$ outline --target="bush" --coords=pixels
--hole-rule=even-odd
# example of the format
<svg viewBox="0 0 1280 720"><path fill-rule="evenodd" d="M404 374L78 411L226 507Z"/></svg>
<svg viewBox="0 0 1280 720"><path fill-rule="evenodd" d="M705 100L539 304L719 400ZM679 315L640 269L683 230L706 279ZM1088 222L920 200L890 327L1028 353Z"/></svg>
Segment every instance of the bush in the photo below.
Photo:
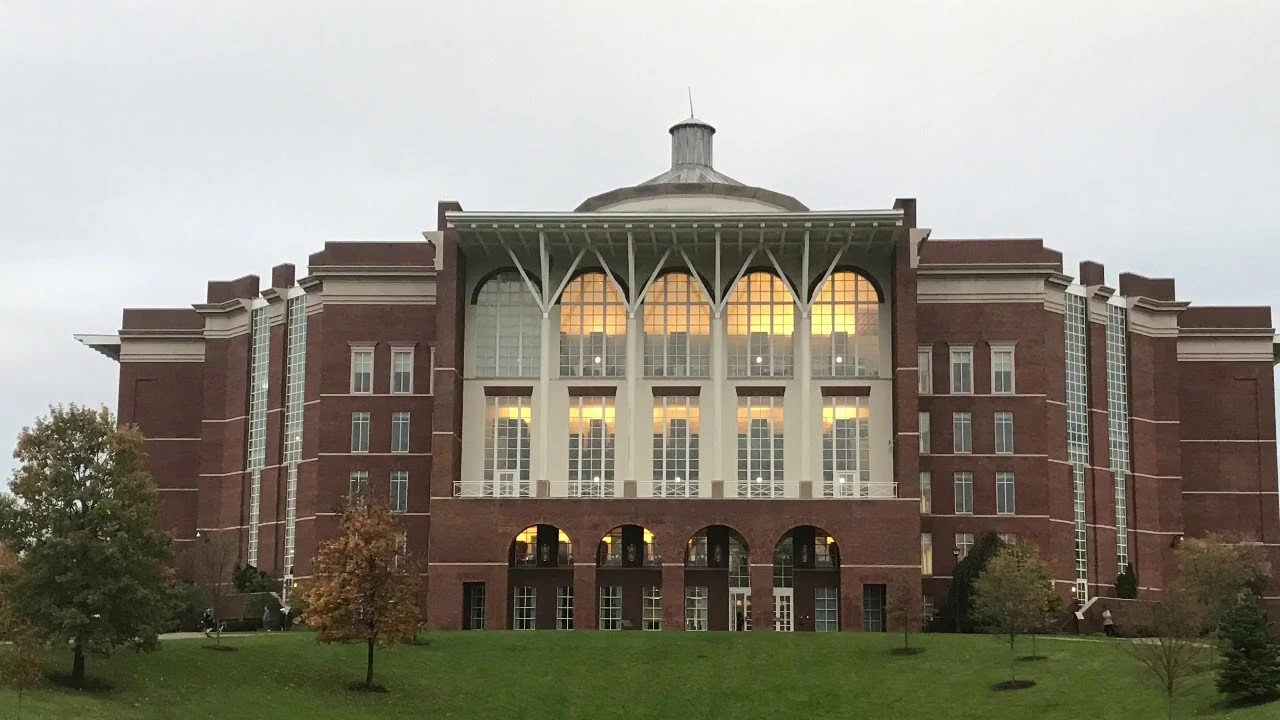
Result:
<svg viewBox="0 0 1280 720"><path fill-rule="evenodd" d="M931 632L952 632L969 633L975 631L975 623L972 617L972 604L973 584L986 568L988 563L1000 550L1005 544L993 533L985 533L978 538L970 552L956 565L951 586L944 604L929 627Z"/></svg>
<svg viewBox="0 0 1280 720"><path fill-rule="evenodd" d="M275 587L275 582L269 574L256 568L252 565L241 566L237 565L234 570L233 577L234 586L238 592L247 594L272 591Z"/></svg>
<svg viewBox="0 0 1280 720"><path fill-rule="evenodd" d="M1119 574L1115 582L1116 597L1124 599L1136 599L1138 592L1138 579L1136 571L1132 563L1128 563L1125 567L1124 571Z"/></svg>
<svg viewBox="0 0 1280 720"><path fill-rule="evenodd" d="M1271 636L1259 597L1250 591L1241 594L1235 605L1227 611L1219 627L1219 638L1223 646L1216 684L1219 691L1234 700L1253 703L1280 698L1280 648Z"/></svg>

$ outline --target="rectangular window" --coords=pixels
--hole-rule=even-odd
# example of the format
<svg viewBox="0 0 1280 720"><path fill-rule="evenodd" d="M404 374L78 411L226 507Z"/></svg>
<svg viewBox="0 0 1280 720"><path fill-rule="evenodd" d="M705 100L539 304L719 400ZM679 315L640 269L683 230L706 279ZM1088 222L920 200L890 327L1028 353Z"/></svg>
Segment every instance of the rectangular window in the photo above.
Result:
<svg viewBox="0 0 1280 720"><path fill-rule="evenodd" d="M653 283L645 297L643 315L644 345L644 371L646 377L708 377L710 372L711 309L696 278L683 272L666 274Z"/></svg>
<svg viewBox="0 0 1280 720"><path fill-rule="evenodd" d="M661 590L661 586L646 586L643 590L643 631L655 631L662 630L663 624L663 614Z"/></svg>
<svg viewBox="0 0 1280 720"><path fill-rule="evenodd" d="M1015 514L1015 480L1013 472L996 472L996 500L997 514L1010 515Z"/></svg>
<svg viewBox="0 0 1280 720"><path fill-rule="evenodd" d="M351 393L372 393L373 364L374 354L373 349L353 349L351 355Z"/></svg>
<svg viewBox="0 0 1280 720"><path fill-rule="evenodd" d="M815 631L824 632L834 632L839 630L838 611L838 589L833 587L816 587L815 592Z"/></svg>
<svg viewBox="0 0 1280 720"><path fill-rule="evenodd" d="M783 448L783 398L772 396L740 396L738 400L737 421L738 445L738 497L778 498L784 495Z"/></svg>
<svg viewBox="0 0 1280 720"><path fill-rule="evenodd" d="M530 398L521 396L488 396L486 400L486 426L484 440L485 461L483 483L479 493L475 493L474 485L464 482L460 483L461 495L479 495L487 497L528 497L530 493L531 444L530 431L531 417Z"/></svg>
<svg viewBox="0 0 1280 720"><path fill-rule="evenodd" d="M621 610L622 606L622 586L600 586L599 591L599 630L622 630Z"/></svg>
<svg viewBox="0 0 1280 720"><path fill-rule="evenodd" d="M302 294L289 298L287 308L287 323L285 411L282 459L286 469L286 492L284 543L284 571L286 578L291 577L295 558L296 538L298 467L302 459L302 448L305 390L307 330L307 295Z"/></svg>
<svg viewBox="0 0 1280 720"><path fill-rule="evenodd" d="M1013 432L1013 412L996 412L994 416L995 424L994 446L996 454L1010 454L1014 452Z"/></svg>
<svg viewBox="0 0 1280 720"><path fill-rule="evenodd" d="M481 582L463 583L464 603L464 629L471 630L483 630L485 626L486 613L485 608L485 583Z"/></svg>
<svg viewBox="0 0 1280 720"><path fill-rule="evenodd" d="M1006 346L993 346L991 350L992 386L992 394L1011 394L1015 392L1014 377L1014 348Z"/></svg>
<svg viewBox="0 0 1280 720"><path fill-rule="evenodd" d="M491 278L479 289L474 306L474 323L467 330L468 342L474 342L475 373L479 378L509 377L539 377L540 370L542 312L533 296L537 294L516 271L507 271Z"/></svg>
<svg viewBox="0 0 1280 720"><path fill-rule="evenodd" d="M918 348L918 394L923 395L927 395L932 394L933 390L932 363L932 348L928 346L922 346Z"/></svg>
<svg viewBox="0 0 1280 720"><path fill-rule="evenodd" d="M955 548L958 552L957 560L963 560L972 549L974 542L974 535L971 533L955 533L954 538L955 544Z"/></svg>
<svg viewBox="0 0 1280 720"><path fill-rule="evenodd" d="M391 452L408 452L410 444L410 412L394 412L392 415L392 429Z"/></svg>
<svg viewBox="0 0 1280 720"><path fill-rule="evenodd" d="M685 609L685 631L704 631L708 629L708 586L686 586Z"/></svg>
<svg viewBox="0 0 1280 720"><path fill-rule="evenodd" d="M932 496L931 473L926 471L920 473L920 485L921 501L920 512L923 514L932 514Z"/></svg>
<svg viewBox="0 0 1280 720"><path fill-rule="evenodd" d="M970 412L955 412L953 416L953 452L959 454L972 453L972 417Z"/></svg>
<svg viewBox="0 0 1280 720"><path fill-rule="evenodd" d="M351 452L356 453L365 453L369 451L370 437L370 413L366 412L353 412L351 419Z"/></svg>
<svg viewBox="0 0 1280 720"><path fill-rule="evenodd" d="M872 484L870 461L870 420L869 396L834 396L824 398L823 417L823 497L894 497L893 482Z"/></svg>
<svg viewBox="0 0 1280 720"><path fill-rule="evenodd" d="M614 470L615 414L614 398L607 396L577 396L569 398L568 438L569 470L569 497L615 497Z"/></svg>
<svg viewBox="0 0 1280 720"><path fill-rule="evenodd" d="M1072 286L1068 288L1064 318L1065 387L1067 440L1067 458L1072 468L1074 532L1076 582L1074 588L1075 598L1082 603L1088 601L1088 548L1084 469L1090 462L1088 388L1088 300Z"/></svg>
<svg viewBox="0 0 1280 720"><path fill-rule="evenodd" d="M261 470L266 466L267 409L270 361L270 350L269 308L264 306L253 308L251 315L251 358L248 401L249 407L246 468L250 470L250 511L247 556L249 564L258 564L258 531L262 484Z"/></svg>
<svg viewBox="0 0 1280 720"><path fill-rule="evenodd" d="M973 390L973 353L972 348L951 348L950 352L951 378L951 394L971 394Z"/></svg>
<svg viewBox="0 0 1280 720"><path fill-rule="evenodd" d="M921 575L929 576L933 574L933 538L932 533L921 533Z"/></svg>
<svg viewBox="0 0 1280 720"><path fill-rule="evenodd" d="M933 595L927 593L923 594L922 603L922 610L925 627L932 621L935 616L935 605Z"/></svg>
<svg viewBox="0 0 1280 720"><path fill-rule="evenodd" d="M884 616L886 595L886 586L882 584L863 585L864 595L863 601L864 615L864 631L871 632L885 632Z"/></svg>
<svg viewBox="0 0 1280 720"><path fill-rule="evenodd" d="M973 477L971 472L955 472L954 476L955 514L972 514L974 510L973 489Z"/></svg>
<svg viewBox="0 0 1280 720"><path fill-rule="evenodd" d="M349 499L354 502L359 501L368 491L368 471L353 471L349 473Z"/></svg>
<svg viewBox="0 0 1280 720"><path fill-rule="evenodd" d="M557 629L562 630L569 630L573 629L574 623L574 608L573 595L574 589L572 585L557 587Z"/></svg>
<svg viewBox="0 0 1280 720"><path fill-rule="evenodd" d="M1117 566L1120 572L1124 571L1129 561L1128 552L1127 491L1126 474L1129 469L1129 426L1127 360L1127 311L1124 306L1107 303L1106 347L1108 420L1108 438L1110 465L1113 471L1116 523Z"/></svg>
<svg viewBox="0 0 1280 720"><path fill-rule="evenodd" d="M919 453L923 455L931 453L930 415L928 412L919 412L918 422L920 443Z"/></svg>
<svg viewBox="0 0 1280 720"><path fill-rule="evenodd" d="M250 471L250 521L248 530L249 552L252 560L257 560L261 503L261 489L262 485L261 470L255 469Z"/></svg>
<svg viewBox="0 0 1280 720"><path fill-rule="evenodd" d="M402 513L407 511L408 477L408 471L397 470L391 472L390 479L390 508L392 512Z"/></svg>
<svg viewBox="0 0 1280 720"><path fill-rule="evenodd" d="M391 357L391 393L406 394L413 392L413 371L414 351L410 349L393 349Z"/></svg>
<svg viewBox="0 0 1280 720"><path fill-rule="evenodd" d="M518 586L513 589L513 630L533 630L536 626L536 601L535 589L530 586Z"/></svg>
<svg viewBox="0 0 1280 720"><path fill-rule="evenodd" d="M1128 546L1126 492L1126 474L1122 471L1115 471L1113 475L1116 507L1116 524L1117 560L1120 573L1124 571L1128 563Z"/></svg>
<svg viewBox="0 0 1280 720"><path fill-rule="evenodd" d="M1013 533L1002 532L997 534L998 538L1007 545L1013 545L1017 544L1017 536Z"/></svg>
<svg viewBox="0 0 1280 720"><path fill-rule="evenodd" d="M653 495L659 497L697 497L699 493L699 439L700 425L699 398L695 396L654 397L653 421Z"/></svg>

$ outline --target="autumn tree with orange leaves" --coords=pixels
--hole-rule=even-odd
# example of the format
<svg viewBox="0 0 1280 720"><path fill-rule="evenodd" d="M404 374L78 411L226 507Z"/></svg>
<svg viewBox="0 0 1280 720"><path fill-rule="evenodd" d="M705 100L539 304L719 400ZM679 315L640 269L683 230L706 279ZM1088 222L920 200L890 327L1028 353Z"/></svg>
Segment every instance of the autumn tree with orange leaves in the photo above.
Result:
<svg viewBox="0 0 1280 720"><path fill-rule="evenodd" d="M307 609L302 619L322 643L363 643L367 645L366 677L360 689L368 691L378 689L373 683L375 649L413 641L421 627L421 616L418 603L420 577L416 567L405 551L403 530L387 506L366 496L348 503L341 513L338 537L321 544L313 560L313 581L305 596Z"/></svg>

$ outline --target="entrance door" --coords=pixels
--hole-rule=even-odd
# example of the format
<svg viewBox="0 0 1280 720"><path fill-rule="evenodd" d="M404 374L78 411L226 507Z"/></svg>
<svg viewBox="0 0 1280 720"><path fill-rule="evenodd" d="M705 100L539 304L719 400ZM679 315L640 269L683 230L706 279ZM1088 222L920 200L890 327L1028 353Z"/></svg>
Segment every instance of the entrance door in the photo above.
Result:
<svg viewBox="0 0 1280 720"><path fill-rule="evenodd" d="M793 588L774 588L775 631L788 632L793 632Z"/></svg>
<svg viewBox="0 0 1280 720"><path fill-rule="evenodd" d="M749 588L730 588L730 631L751 630L751 593Z"/></svg>

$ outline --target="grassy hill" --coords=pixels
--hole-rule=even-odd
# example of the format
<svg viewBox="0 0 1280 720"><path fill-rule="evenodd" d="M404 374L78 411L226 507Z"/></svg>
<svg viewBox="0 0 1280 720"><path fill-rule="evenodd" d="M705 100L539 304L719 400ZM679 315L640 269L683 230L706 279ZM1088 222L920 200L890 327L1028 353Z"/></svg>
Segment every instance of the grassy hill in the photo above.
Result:
<svg viewBox="0 0 1280 720"><path fill-rule="evenodd" d="M550 718L732 718L739 720L773 717L826 718L882 717L899 719L1108 718L1164 718L1164 700L1121 649L1104 642L1045 639L1038 644L1047 661L1019 664L1019 674L1037 680L1037 687L1014 692L992 692L990 686L1009 677L1008 648L983 636L921 636L915 639L928 650L916 657L893 657L887 651L901 642L901 636L877 634L667 633L540 632L446 633L425 635L426 645L380 651L377 678L391 692L374 696L345 690L346 682L363 677L363 647L318 646L308 633L264 634L223 639L237 652L212 652L204 639L166 641L159 652L144 655L128 651L89 664L90 676L111 682L111 691L90 694L49 687L26 696L24 717L44 720L150 718L303 718L307 720L380 718L491 718L507 720ZM1280 717L1280 704L1239 710L1221 709L1207 674L1179 702L1178 716L1257 720ZM11 717L17 696L0 689L0 719ZM50 670L67 671L70 658L50 657Z"/></svg>

